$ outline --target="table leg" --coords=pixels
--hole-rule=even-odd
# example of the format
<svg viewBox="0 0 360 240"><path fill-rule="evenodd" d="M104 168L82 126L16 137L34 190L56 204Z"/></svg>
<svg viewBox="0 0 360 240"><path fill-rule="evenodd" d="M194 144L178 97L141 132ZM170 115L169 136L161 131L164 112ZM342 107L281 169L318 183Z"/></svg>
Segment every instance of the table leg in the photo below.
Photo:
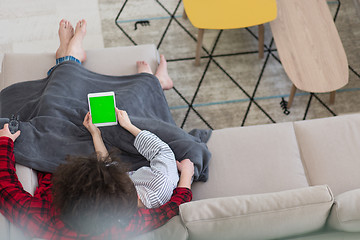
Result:
<svg viewBox="0 0 360 240"><path fill-rule="evenodd" d="M332 91L331 93L330 91L330 104L334 104L335 102L335 95L336 91Z"/></svg>
<svg viewBox="0 0 360 240"><path fill-rule="evenodd" d="M260 25L258 25L258 43L259 53L259 57L261 60L264 56L264 25L262 24Z"/></svg>
<svg viewBox="0 0 360 240"><path fill-rule="evenodd" d="M290 93L289 100L287 106L288 110L291 106L295 95L297 89L295 85L293 83L292 88Z"/></svg>
<svg viewBox="0 0 360 240"><path fill-rule="evenodd" d="M204 29L198 29L197 45L196 52L195 62L195 66L199 66L200 64L200 55L202 47L202 43L204 34Z"/></svg>

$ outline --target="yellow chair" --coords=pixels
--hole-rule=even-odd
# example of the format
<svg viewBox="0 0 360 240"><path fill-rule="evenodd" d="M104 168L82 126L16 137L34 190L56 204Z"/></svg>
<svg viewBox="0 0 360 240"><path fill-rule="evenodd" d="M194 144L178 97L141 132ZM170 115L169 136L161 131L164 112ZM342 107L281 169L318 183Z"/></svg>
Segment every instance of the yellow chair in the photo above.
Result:
<svg viewBox="0 0 360 240"><path fill-rule="evenodd" d="M195 65L200 65L200 54L204 32L204 29L231 29L242 28L259 25L258 29L259 51L259 57L263 59L264 51L264 23L272 21L276 18L277 14L276 0L183 0L184 8L186 16L188 17L193 26L199 29L198 33Z"/></svg>

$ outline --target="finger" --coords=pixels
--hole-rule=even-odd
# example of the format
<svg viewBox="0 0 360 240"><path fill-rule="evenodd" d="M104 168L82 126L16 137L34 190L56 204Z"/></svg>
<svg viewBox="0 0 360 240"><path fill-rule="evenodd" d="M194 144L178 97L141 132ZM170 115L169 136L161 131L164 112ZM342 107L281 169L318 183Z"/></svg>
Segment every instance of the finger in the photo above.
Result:
<svg viewBox="0 0 360 240"><path fill-rule="evenodd" d="M20 135L21 131L19 130L13 134L14 139L18 138Z"/></svg>
<svg viewBox="0 0 360 240"><path fill-rule="evenodd" d="M121 112L117 107L116 109L116 113L118 117L121 117Z"/></svg>
<svg viewBox="0 0 360 240"><path fill-rule="evenodd" d="M128 117L128 115L126 111L122 110L122 114L124 117Z"/></svg>
<svg viewBox="0 0 360 240"><path fill-rule="evenodd" d="M7 123L5 124L4 125L4 129L9 129L8 125L9 127L9 124Z"/></svg>
<svg viewBox="0 0 360 240"><path fill-rule="evenodd" d="M87 121L88 115L89 114L86 114L83 121L83 125L85 125Z"/></svg>
<svg viewBox="0 0 360 240"><path fill-rule="evenodd" d="M122 110L120 110L120 112L121 118L125 118L126 117L126 113Z"/></svg>

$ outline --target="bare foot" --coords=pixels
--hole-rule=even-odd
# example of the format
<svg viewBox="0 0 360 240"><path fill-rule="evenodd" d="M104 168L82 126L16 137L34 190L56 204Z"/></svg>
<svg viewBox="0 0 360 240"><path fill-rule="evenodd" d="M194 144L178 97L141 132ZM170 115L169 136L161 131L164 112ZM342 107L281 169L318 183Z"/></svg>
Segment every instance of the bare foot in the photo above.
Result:
<svg viewBox="0 0 360 240"><path fill-rule="evenodd" d="M82 62L84 62L86 59L86 53L82 45L83 40L86 34L86 26L87 24L85 20L83 19L77 23L75 30L75 34L74 35L70 41L66 52L66 56L72 56L78 59Z"/></svg>
<svg viewBox="0 0 360 240"><path fill-rule="evenodd" d="M66 56L66 51L68 47L68 45L74 34L74 30L73 27L70 22L65 19L62 19L59 24L59 28L58 32L60 41L60 45L56 52L56 58L60 58Z"/></svg>
<svg viewBox="0 0 360 240"><path fill-rule="evenodd" d="M146 73L153 74L151 69L148 63L144 61L137 61L137 69L138 73Z"/></svg>
<svg viewBox="0 0 360 240"><path fill-rule="evenodd" d="M173 86L173 82L168 73L167 68L167 63L165 58L164 55L160 55L160 63L155 74L156 77L158 78L163 89L164 90L168 90L172 88Z"/></svg>

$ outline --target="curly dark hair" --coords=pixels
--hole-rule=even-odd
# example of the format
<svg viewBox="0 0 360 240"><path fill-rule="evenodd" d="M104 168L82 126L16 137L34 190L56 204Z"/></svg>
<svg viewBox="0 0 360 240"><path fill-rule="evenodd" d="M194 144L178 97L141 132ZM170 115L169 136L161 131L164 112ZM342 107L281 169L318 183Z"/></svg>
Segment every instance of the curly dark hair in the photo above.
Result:
<svg viewBox="0 0 360 240"><path fill-rule="evenodd" d="M112 155L104 159L98 160L98 156L95 154L89 157L68 156L65 163L60 165L53 174L53 189L53 204L60 212L62 221L71 228L79 233L94 235L100 234L112 226L117 225L124 227L128 224L130 219L135 213L137 209L137 193L134 185L127 173L127 169L123 163L117 158Z"/></svg>

